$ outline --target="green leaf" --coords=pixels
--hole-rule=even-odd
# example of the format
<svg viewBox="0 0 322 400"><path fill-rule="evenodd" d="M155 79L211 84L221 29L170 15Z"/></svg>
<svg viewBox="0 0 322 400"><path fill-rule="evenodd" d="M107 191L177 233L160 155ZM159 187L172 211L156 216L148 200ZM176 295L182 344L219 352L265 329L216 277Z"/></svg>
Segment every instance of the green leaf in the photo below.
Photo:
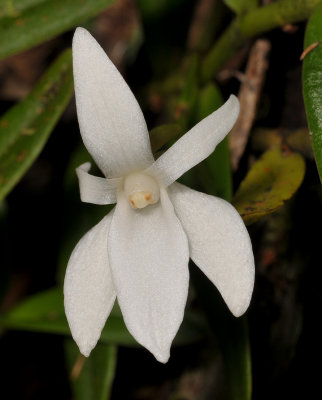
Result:
<svg viewBox="0 0 322 400"><path fill-rule="evenodd" d="M21 14L21 12L27 9L35 6L48 0L2 0L2 4L0 4L0 18L7 17L15 17Z"/></svg>
<svg viewBox="0 0 322 400"><path fill-rule="evenodd" d="M237 14L241 14L253 8L257 7L258 3L258 0L224 0L224 3L230 8Z"/></svg>
<svg viewBox="0 0 322 400"><path fill-rule="evenodd" d="M55 288L32 296L28 298L18 305L10 312L2 316L0 323L1 327L13 329L69 335L70 331L65 315L63 301L63 292L62 288ZM135 341L127 331L121 317L112 313L109 318L107 323L102 333L101 341L109 343L114 343L126 345L136 345Z"/></svg>
<svg viewBox="0 0 322 400"><path fill-rule="evenodd" d="M173 123L168 123L170 124L165 124L158 126L149 131L150 137L152 150L154 154L155 153L160 150L165 146L168 145L175 140L184 133L180 125Z"/></svg>
<svg viewBox="0 0 322 400"><path fill-rule="evenodd" d="M16 53L34 46L54 37L63 32L79 25L90 18L96 15L101 11L109 6L115 0L48 0L39 3L33 7L25 9L20 15L9 19L9 17L0 19L0 59L4 58Z"/></svg>
<svg viewBox="0 0 322 400"><path fill-rule="evenodd" d="M71 60L71 53L69 49L59 57L49 69L26 99L19 104L10 109L0 120L0 202L18 182L31 165L44 146L57 121L64 110L72 95L73 89L73 84Z"/></svg>
<svg viewBox="0 0 322 400"><path fill-rule="evenodd" d="M65 351L68 369L71 373L70 374L71 387L74 400L86 400L90 399L101 400L109 400L115 373L117 358L117 347L103 343L98 343L88 358L86 358L80 354L77 346L71 338L69 338L65 340Z"/></svg>
<svg viewBox="0 0 322 400"><path fill-rule="evenodd" d="M227 137L216 147L214 152L202 163L205 165L209 175L208 182L204 185L206 191L210 194L214 194L229 201L231 200L232 194L232 181L229 150ZM213 84L207 84L199 93L198 104L196 108L196 122L204 118L220 107L224 103L219 89ZM205 174L200 173L200 178L204 178Z"/></svg>
<svg viewBox="0 0 322 400"><path fill-rule="evenodd" d="M266 151L261 158L254 164L241 184L234 198L233 203L246 224L250 224L275 211L283 205L285 201L292 197L300 185L303 179L305 171L305 162L300 154L288 151L284 152L280 148Z"/></svg>
<svg viewBox="0 0 322 400"><path fill-rule="evenodd" d="M306 29L304 44L304 49L307 49L311 46L317 44L317 46L307 53L304 59L303 66L303 93L309 128L312 133L312 139L316 162L321 181L322 183L322 73L321 75L322 67L322 3L316 9L310 19Z"/></svg>
<svg viewBox="0 0 322 400"><path fill-rule="evenodd" d="M197 55L193 54L186 62L186 69L184 83L180 96L176 104L174 113L174 117L177 123L186 131L189 126L190 118L191 113L195 106L198 95L198 80L199 60Z"/></svg>
<svg viewBox="0 0 322 400"><path fill-rule="evenodd" d="M2 259L0 273L0 302L1 304L8 292L8 286L11 281L12 269L12 263L8 260L12 253L8 248L8 244L10 243L10 239L8 237L9 222L8 213L9 209L8 205L6 201L0 201L0 242L2 245Z"/></svg>
<svg viewBox="0 0 322 400"><path fill-rule="evenodd" d="M86 358L80 354L77 346L73 339L69 338L65 338L65 356L68 368L71 373L70 380L73 399L78 400L93 399L104 400L109 399L114 378L117 356L117 348L115 344L106 343L101 340L92 351L89 358ZM95 171L95 164L93 164L91 157L82 142L73 153L66 171L64 182L65 194L64 210L66 226L59 254L58 270L57 273L59 282L63 283L67 263L72 251L80 237L88 230L96 224L108 211L110 207L102 206L93 206L81 202L79 196L78 180L76 175L75 168L87 161L91 161ZM115 320L121 323L120 337L124 337L124 333L131 340L124 326L121 316L116 306L114 309L108 321L115 325ZM58 301L62 305L62 289L57 289ZM69 334L69 330L66 319L65 324L66 333ZM64 310L60 310L65 320Z"/></svg>
<svg viewBox="0 0 322 400"><path fill-rule="evenodd" d="M248 39L258 36L275 28L288 24L292 24L304 20L310 16L314 10L321 2L321 0L279 0L270 3L264 6L254 8L241 17L235 18L218 39L213 46L203 58L200 74L202 82L206 83L213 79L228 60L236 54L239 49L246 45Z"/></svg>
<svg viewBox="0 0 322 400"><path fill-rule="evenodd" d="M146 0L137 0L138 7L140 11L140 14L142 14L143 18L151 19L158 18L162 17L165 14L170 12L184 1L185 0L160 0L156 1Z"/></svg>
<svg viewBox="0 0 322 400"><path fill-rule="evenodd" d="M247 328L247 321L243 318L236 319L231 315L218 292L207 278L194 265L191 269L191 276L199 299L205 310L209 324L216 337L226 370L228 386L229 398L233 400L250 400L251 396L251 369L250 352ZM230 202L232 195L232 182L229 151L227 139L225 139L205 161L193 169L198 173L198 179L207 192L211 194L216 194ZM209 84L199 92L198 101L194 118L196 122L204 118L222 105L223 101L221 94L218 88L212 84Z"/></svg>
<svg viewBox="0 0 322 400"><path fill-rule="evenodd" d="M30 297L19 304L11 311L1 316L0 321L0 327L8 329L25 330L29 331L53 333L57 334L70 335L70 330L65 315L63 301L63 292L62 288L55 288L37 294ZM126 329L119 307L118 308L117 302L112 311L102 332L100 341L110 344L116 344L130 346L139 346L135 340ZM187 313L184 321L175 339L174 344L179 345L184 345L196 342L202 339L205 334L205 329L204 322L201 317L193 313Z"/></svg>
<svg viewBox="0 0 322 400"><path fill-rule="evenodd" d="M247 321L245 316L236 318L231 314L218 291L198 267L193 264L190 271L192 280L201 304L203 307L212 331L216 338L216 347L221 354L225 370L225 374L227 385L227 391L229 395L228 400L251 400L252 385L251 366L251 360L248 334Z"/></svg>
<svg viewBox="0 0 322 400"><path fill-rule="evenodd" d="M7 206L6 202L2 201L0 203L0 227L2 227L3 222L7 216L8 209Z"/></svg>
<svg viewBox="0 0 322 400"><path fill-rule="evenodd" d="M274 129L268 128L258 128L252 131L251 141L252 149L256 151L264 152L270 148L279 147L285 145L295 152L302 154L305 158L314 159L314 155L312 145L312 139L307 128L303 128L292 130L281 128Z"/></svg>

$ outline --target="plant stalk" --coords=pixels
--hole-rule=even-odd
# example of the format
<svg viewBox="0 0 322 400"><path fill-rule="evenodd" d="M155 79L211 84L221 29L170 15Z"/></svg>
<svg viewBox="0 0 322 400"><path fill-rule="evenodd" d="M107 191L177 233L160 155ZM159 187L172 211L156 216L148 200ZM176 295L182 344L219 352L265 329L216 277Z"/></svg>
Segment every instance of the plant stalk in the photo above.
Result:
<svg viewBox="0 0 322 400"><path fill-rule="evenodd" d="M259 35L286 24L295 23L308 18L312 13L318 4L322 3L322 0L281 0L262 7L259 7L250 11L245 15L241 17L236 17L218 40L210 50L208 54L203 61L201 67L201 77L203 84L214 78L222 66L246 43L248 39Z"/></svg>

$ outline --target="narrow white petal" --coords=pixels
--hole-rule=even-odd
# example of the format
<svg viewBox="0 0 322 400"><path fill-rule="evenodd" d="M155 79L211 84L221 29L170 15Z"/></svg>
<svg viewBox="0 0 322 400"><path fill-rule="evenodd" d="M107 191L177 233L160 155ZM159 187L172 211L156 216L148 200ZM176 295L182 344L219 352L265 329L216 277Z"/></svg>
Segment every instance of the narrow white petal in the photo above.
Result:
<svg viewBox="0 0 322 400"><path fill-rule="evenodd" d="M119 72L93 37L84 28L77 28L73 40L73 65L76 100L78 118L81 134L85 145L97 164L106 176L113 177L119 177L132 170L138 170L146 167L154 161L150 147L149 137L143 114L133 94Z"/></svg>
<svg viewBox="0 0 322 400"><path fill-rule="evenodd" d="M218 289L232 313L236 316L242 315L249 306L254 284L254 260L251 243L247 230L240 216L233 206L222 199L204 194L190 189L175 182L170 188L170 197L174 205L176 213L182 224L188 237L190 249L190 257Z"/></svg>
<svg viewBox="0 0 322 400"><path fill-rule="evenodd" d="M64 285L64 297L65 311L72 335L83 355L88 356L97 343L108 316L113 306L116 295L111 276L107 251L107 238L113 212L112 210L103 220L84 235L75 248L70 258L66 273Z"/></svg>
<svg viewBox="0 0 322 400"><path fill-rule="evenodd" d="M88 172L90 169L91 165L88 161L87 163L83 164L76 169L77 176L78 176L81 200L84 202L102 205L116 203L117 199L117 189L121 182L121 178L114 178L108 179L94 176L89 174Z"/></svg>
<svg viewBox="0 0 322 400"><path fill-rule="evenodd" d="M171 184L187 171L210 155L215 149L218 143L220 143L229 132L235 123L239 113L239 100L233 94L223 106L200 122L184 135L170 148L156 160L154 164L147 169L147 173L155 176L166 186Z"/></svg>
<svg viewBox="0 0 322 400"><path fill-rule="evenodd" d="M118 300L127 327L136 340L150 351L158 361L165 363L169 357L171 344L182 321L187 297L189 276L188 267L189 254L187 238L177 217L165 189L161 188L160 196L160 202L140 210L133 210L124 195L120 193L109 233L108 246L113 279L116 288Z"/></svg>

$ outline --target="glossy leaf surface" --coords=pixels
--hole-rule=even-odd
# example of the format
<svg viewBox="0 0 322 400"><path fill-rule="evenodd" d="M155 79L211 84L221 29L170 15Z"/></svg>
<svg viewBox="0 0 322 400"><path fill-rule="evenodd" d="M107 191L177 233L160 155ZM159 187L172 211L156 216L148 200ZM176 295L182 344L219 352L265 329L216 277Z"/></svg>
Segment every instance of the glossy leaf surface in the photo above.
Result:
<svg viewBox="0 0 322 400"><path fill-rule="evenodd" d="M312 138L316 162L321 180L322 182L322 73L321 75L322 67L322 3L316 10L309 21L306 31L304 45L304 49L308 51L303 62L303 89L305 105L309 127L312 134Z"/></svg>

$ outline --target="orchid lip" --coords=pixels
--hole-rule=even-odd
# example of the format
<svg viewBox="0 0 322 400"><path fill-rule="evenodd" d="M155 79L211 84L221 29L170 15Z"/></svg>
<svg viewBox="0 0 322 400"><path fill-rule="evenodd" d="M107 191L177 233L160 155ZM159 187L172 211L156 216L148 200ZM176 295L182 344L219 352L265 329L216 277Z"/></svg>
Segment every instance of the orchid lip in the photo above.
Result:
<svg viewBox="0 0 322 400"><path fill-rule="evenodd" d="M147 174L142 172L135 172L130 174L125 177L123 186L124 192L131 205L132 209L140 209L144 208L149 205L154 204L158 202L160 198L160 190L159 185L154 178Z"/></svg>

